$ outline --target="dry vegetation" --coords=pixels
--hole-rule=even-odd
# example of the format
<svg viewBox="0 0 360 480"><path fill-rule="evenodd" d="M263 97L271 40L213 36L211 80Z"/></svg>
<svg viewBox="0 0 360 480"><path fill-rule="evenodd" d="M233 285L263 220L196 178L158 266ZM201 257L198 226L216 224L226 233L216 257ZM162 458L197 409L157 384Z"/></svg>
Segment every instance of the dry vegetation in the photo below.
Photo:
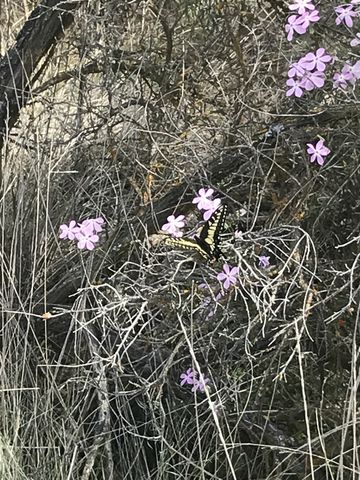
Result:
<svg viewBox="0 0 360 480"><path fill-rule="evenodd" d="M288 64L298 55L320 44L347 58L348 36L334 29L331 15L302 47L286 44L283 33L287 5L280 1L203 0L89 0L78 4L74 23L43 62L18 121L6 137L2 151L1 176L1 237L0 478L15 480L267 479L354 480L360 476L358 440L359 334L359 142L358 87L348 95L328 89L315 92L300 100L285 99L284 86ZM188 261L189 254L154 245L152 237L170 214L195 212L190 202L198 188L211 185L230 207L224 246L229 263L240 267L239 282L211 317L198 284L206 280L212 287L222 266ZM93 253L78 250L74 244L59 240L59 226L71 220L101 216L106 220L106 234ZM5 55L37 1L0 0L1 54ZM309 164L304 145L321 134L334 152L323 168ZM192 366L211 378L211 387L204 394L179 385L179 375ZM267 270L258 269L258 255L270 254L272 267ZM232 242L235 226L243 232L242 238Z"/></svg>

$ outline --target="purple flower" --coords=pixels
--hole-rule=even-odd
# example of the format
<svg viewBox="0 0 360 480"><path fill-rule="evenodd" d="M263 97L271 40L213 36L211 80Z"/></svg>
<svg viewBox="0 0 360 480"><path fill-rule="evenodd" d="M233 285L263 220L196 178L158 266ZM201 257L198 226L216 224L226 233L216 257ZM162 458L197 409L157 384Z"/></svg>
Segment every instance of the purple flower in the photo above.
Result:
<svg viewBox="0 0 360 480"><path fill-rule="evenodd" d="M89 227L89 229L92 228L93 232L98 233L102 231L103 230L102 225L104 223L104 219L101 217L99 217L95 219L88 219L83 221L80 225L80 227Z"/></svg>
<svg viewBox="0 0 360 480"><path fill-rule="evenodd" d="M301 67L308 71L315 70L322 72L326 69L326 64L333 60L332 56L327 54L326 53L324 48L320 48L316 50L315 54L310 52L308 53L302 58Z"/></svg>
<svg viewBox="0 0 360 480"><path fill-rule="evenodd" d="M194 392L197 390L199 390L204 393L206 385L210 382L210 378L206 378L201 375L200 374L200 379L195 379L191 391Z"/></svg>
<svg viewBox="0 0 360 480"><path fill-rule="evenodd" d="M286 83L290 88L286 93L286 96L290 96L294 95L299 98L303 95L303 91L304 87L302 84L302 79L297 79L289 78Z"/></svg>
<svg viewBox="0 0 360 480"><path fill-rule="evenodd" d="M305 73L305 69L302 64L303 60L304 59L300 59L299 61L292 64L291 65L288 72L288 77L291 78L295 77L299 78L302 78Z"/></svg>
<svg viewBox="0 0 360 480"><path fill-rule="evenodd" d="M210 206L210 208L205 211L203 215L203 219L206 221L209 220L209 219L215 211L219 208L221 201L218 197L217 199L213 200Z"/></svg>
<svg viewBox="0 0 360 480"><path fill-rule="evenodd" d="M347 81L345 77L342 73L335 73L333 77L333 88L337 88L346 89L348 86Z"/></svg>
<svg viewBox="0 0 360 480"><path fill-rule="evenodd" d="M307 153L311 156L310 159L311 162L317 162L321 167L324 163L325 158L331 152L329 148L328 148L324 145L324 141L325 140L321 139L315 144L317 145L310 144L312 143L307 144L308 150L307 148Z"/></svg>
<svg viewBox="0 0 360 480"><path fill-rule="evenodd" d="M186 385L184 384L192 385L194 384L196 373L192 368L189 368L188 370L180 375L181 382L180 383L181 386Z"/></svg>
<svg viewBox="0 0 360 480"><path fill-rule="evenodd" d="M212 206L212 202L211 198L214 192L215 191L211 188L210 188L206 190L203 188L201 188L198 193L198 196L193 199L191 203L197 204L198 209L201 210L207 210L211 208Z"/></svg>
<svg viewBox="0 0 360 480"><path fill-rule="evenodd" d="M289 6L289 10L297 10L298 14L302 15L303 14L305 13L306 9L309 10L314 10L315 8L316 7L312 4L312 0L294 0L294 3L290 5Z"/></svg>
<svg viewBox="0 0 360 480"><path fill-rule="evenodd" d="M225 264L223 268L223 272L220 272L217 276L217 278L221 283L223 280L224 284L224 288L227 289L232 285L234 285L237 281L237 276L239 272L239 268L237 267L232 267L232 268L227 264Z"/></svg>
<svg viewBox="0 0 360 480"><path fill-rule="evenodd" d="M358 60L352 68L352 72L355 78L358 79L360 78L360 61Z"/></svg>
<svg viewBox="0 0 360 480"><path fill-rule="evenodd" d="M288 18L287 22L288 22L285 26L285 31L287 34L287 38L288 42L293 40L294 32L295 32L301 35L305 33L307 29L309 24L305 24L303 16L293 15L292 15Z"/></svg>
<svg viewBox="0 0 360 480"><path fill-rule="evenodd" d="M353 17L357 17L358 13L353 10L353 5L349 4L339 6L335 8L335 11L337 15L336 22L335 20L336 25L340 25L343 21L347 27L351 28L353 25Z"/></svg>
<svg viewBox="0 0 360 480"><path fill-rule="evenodd" d="M213 200L211 198L214 192L212 188L207 189L201 188L198 193L198 196L193 199L192 203L196 203L199 210L205 210L203 218L206 222L220 205L222 201L218 198Z"/></svg>
<svg viewBox="0 0 360 480"><path fill-rule="evenodd" d="M316 71L314 72L306 72L301 82L301 87L308 91L312 90L315 88L322 88L325 82L325 76L323 72L320 72Z"/></svg>
<svg viewBox="0 0 360 480"><path fill-rule="evenodd" d="M77 245L79 249L83 249L92 250L95 248L95 242L96 244L99 240L99 236L93 233L93 227L91 226L82 226L79 231L75 236L78 241Z"/></svg>
<svg viewBox="0 0 360 480"><path fill-rule="evenodd" d="M61 232L59 236L61 239L65 239L74 240L76 235L80 230L80 229L77 225L76 227L76 222L77 221L71 220L69 224L69 225L64 224L60 226L60 228Z"/></svg>
<svg viewBox="0 0 360 480"><path fill-rule="evenodd" d="M314 10L310 12L307 11L302 15L303 21L306 27L307 29L311 22L314 23L318 22L320 19L319 12L318 10Z"/></svg>
<svg viewBox="0 0 360 480"><path fill-rule="evenodd" d="M349 78L350 83L354 84L360 77L360 61L357 61L354 65L346 64L344 66L342 70L342 73L346 74L350 77L351 75L351 78Z"/></svg>
<svg viewBox="0 0 360 480"><path fill-rule="evenodd" d="M205 319L207 320L208 319L215 315L216 310L212 308L211 308L214 298L213 296L207 296L202 300L201 305L204 309L208 309L209 311ZM220 289L220 291L215 295L215 303L219 303L219 301L223 298L223 294ZM198 288L204 289L211 289L208 284L204 283L198 284Z"/></svg>
<svg viewBox="0 0 360 480"><path fill-rule="evenodd" d="M224 297L224 295L220 290L215 297L215 301L218 302Z"/></svg>
<svg viewBox="0 0 360 480"><path fill-rule="evenodd" d="M211 308L212 299L211 297L207 297L202 301L201 305L204 309L208 309L208 312L206 317L205 318L206 321L215 315L215 309Z"/></svg>
<svg viewBox="0 0 360 480"><path fill-rule="evenodd" d="M262 268L268 268L270 265L270 258L269 256L265 256L261 255L263 256L259 256L259 266Z"/></svg>
<svg viewBox="0 0 360 480"><path fill-rule="evenodd" d="M336 88L340 88L345 89L349 86L347 82L354 83L356 79L352 71L352 66L348 64L345 64L342 69L340 73L335 73L333 77L333 87Z"/></svg>
<svg viewBox="0 0 360 480"><path fill-rule="evenodd" d="M183 233L178 230L183 227L184 227L185 223L184 221L185 217L184 215L180 215L176 217L172 215L166 218L168 223L165 223L161 228L161 230L166 232L171 235L175 237L181 237Z"/></svg>
<svg viewBox="0 0 360 480"><path fill-rule="evenodd" d="M240 230L236 230L234 233L234 238L237 239L242 240L243 238L243 232Z"/></svg>
<svg viewBox="0 0 360 480"><path fill-rule="evenodd" d="M355 47L359 45L360 43L360 33L357 33L355 38L350 42L350 46Z"/></svg>

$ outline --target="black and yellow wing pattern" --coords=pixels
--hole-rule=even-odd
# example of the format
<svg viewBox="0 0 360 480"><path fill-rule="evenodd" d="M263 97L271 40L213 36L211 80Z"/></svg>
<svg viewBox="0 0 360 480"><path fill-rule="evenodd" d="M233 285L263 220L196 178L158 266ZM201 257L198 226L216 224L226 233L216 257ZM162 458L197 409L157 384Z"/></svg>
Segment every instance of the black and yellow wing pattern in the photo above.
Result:
<svg viewBox="0 0 360 480"><path fill-rule="evenodd" d="M227 205L223 204L215 211L209 219L197 232L193 239L187 238L167 238L164 243L168 245L196 251L203 257L209 260L218 260L222 253L219 247L220 243L220 235L224 227L227 211Z"/></svg>

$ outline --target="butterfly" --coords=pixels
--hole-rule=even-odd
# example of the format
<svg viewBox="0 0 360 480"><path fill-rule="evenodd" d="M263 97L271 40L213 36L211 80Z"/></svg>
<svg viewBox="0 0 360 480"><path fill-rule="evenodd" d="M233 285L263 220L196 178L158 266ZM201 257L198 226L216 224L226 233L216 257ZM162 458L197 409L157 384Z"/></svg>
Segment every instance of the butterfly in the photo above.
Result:
<svg viewBox="0 0 360 480"><path fill-rule="evenodd" d="M220 236L224 227L227 213L227 205L223 204L214 212L206 223L198 229L193 239L187 238L168 238L165 240L165 244L185 249L189 249L197 251L203 257L209 260L218 260L222 253L219 247L220 243Z"/></svg>

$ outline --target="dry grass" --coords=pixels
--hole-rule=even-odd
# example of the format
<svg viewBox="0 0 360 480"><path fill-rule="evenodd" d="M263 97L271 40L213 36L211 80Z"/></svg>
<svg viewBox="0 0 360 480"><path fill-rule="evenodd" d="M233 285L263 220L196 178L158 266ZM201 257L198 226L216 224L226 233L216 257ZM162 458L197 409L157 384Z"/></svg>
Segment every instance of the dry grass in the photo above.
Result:
<svg viewBox="0 0 360 480"><path fill-rule="evenodd" d="M297 102L285 99L283 88L288 63L298 56L283 39L283 15L274 2L204 1L86 1L77 14L75 25L58 46L3 148L1 187L1 303L0 400L0 478L15 480L162 479L309 479L354 480L360 476L358 437L359 276L357 239L359 219L358 130L357 89L346 97L329 89ZM230 206L224 249L230 264L240 266L239 284L222 302L207 304L197 285L205 280L214 290L220 266L178 261L189 256L152 246L152 235L174 206L180 214L195 191L211 184ZM83 252L58 238L59 224L102 215L107 222L106 233L95 253ZM4 54L34 3L0 0L6 27L0 39ZM308 164L304 146L319 134L326 137L334 154L321 170ZM179 384L179 375L192 366L211 378L211 389L195 394ZM312 41L338 45L338 55L346 52L347 40L333 31L331 17ZM284 132L265 143L264 134L272 124L284 124ZM258 255L271 255L271 269L258 269ZM233 243L234 226L239 224L244 236Z"/></svg>

